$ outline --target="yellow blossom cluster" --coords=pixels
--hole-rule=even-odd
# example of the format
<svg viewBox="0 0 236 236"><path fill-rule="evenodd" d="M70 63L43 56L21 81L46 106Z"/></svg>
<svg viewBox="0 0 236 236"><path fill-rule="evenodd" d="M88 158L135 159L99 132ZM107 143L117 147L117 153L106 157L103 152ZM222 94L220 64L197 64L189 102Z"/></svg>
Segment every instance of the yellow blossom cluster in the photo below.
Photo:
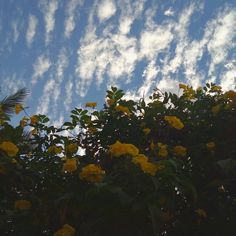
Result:
<svg viewBox="0 0 236 236"><path fill-rule="evenodd" d="M71 173L77 170L77 160L74 158L67 158L66 157L65 162L63 165L63 171L65 171Z"/></svg>
<svg viewBox="0 0 236 236"><path fill-rule="evenodd" d="M0 149L1 149L5 152L6 152L8 156L13 157L17 155L15 154L17 154L19 150L17 146L13 143L9 141L5 141L0 144Z"/></svg>
<svg viewBox="0 0 236 236"><path fill-rule="evenodd" d="M97 103L95 102L88 102L84 105L87 107L92 107L93 108L97 106Z"/></svg>
<svg viewBox="0 0 236 236"><path fill-rule="evenodd" d="M168 122L170 126L174 127L174 128L179 130L183 128L184 126L184 125L181 121L180 119L175 116L165 116L164 119Z"/></svg>
<svg viewBox="0 0 236 236"><path fill-rule="evenodd" d="M199 209L195 210L195 211L199 217L204 218L208 217L207 216L207 215L204 209Z"/></svg>
<svg viewBox="0 0 236 236"><path fill-rule="evenodd" d="M127 115L129 116L131 114L130 110L126 107L121 105L119 105L115 107L115 110L118 111L122 112Z"/></svg>
<svg viewBox="0 0 236 236"><path fill-rule="evenodd" d="M37 123L38 123L39 120L37 115L33 115L32 117L31 115L30 122L32 125L33 125Z"/></svg>
<svg viewBox="0 0 236 236"><path fill-rule="evenodd" d="M18 210L29 210L31 207L31 202L27 200L22 199L20 200L16 200L14 204L15 209Z"/></svg>
<svg viewBox="0 0 236 236"><path fill-rule="evenodd" d="M173 152L175 156L179 156L182 157L186 156L187 150L186 148L180 145L178 145L174 147Z"/></svg>
<svg viewBox="0 0 236 236"><path fill-rule="evenodd" d="M19 114L23 109L23 106L20 104L16 104L15 107L15 114Z"/></svg>
<svg viewBox="0 0 236 236"><path fill-rule="evenodd" d="M214 150L216 146L214 142L212 141L211 141L207 143L206 146L208 150L213 151Z"/></svg>
<svg viewBox="0 0 236 236"><path fill-rule="evenodd" d="M81 172L80 174L80 178L83 179L88 180L86 181L94 183L101 182L103 178L103 176L105 173L105 171L101 169L101 167L97 165L93 164L88 164L87 166L83 167Z"/></svg>
<svg viewBox="0 0 236 236"><path fill-rule="evenodd" d="M157 171L163 167L157 164L154 164L148 161L148 159L145 155L141 154L138 155L132 158L132 162L135 164L141 165L140 166L144 173L151 174L149 175L155 176Z"/></svg>
<svg viewBox="0 0 236 236"><path fill-rule="evenodd" d="M72 143L68 145L65 147L66 152L73 153L77 152L78 148L78 145L74 143Z"/></svg>
<svg viewBox="0 0 236 236"><path fill-rule="evenodd" d="M111 106L114 104L115 100L113 99L108 99L107 102L108 105Z"/></svg>
<svg viewBox="0 0 236 236"><path fill-rule="evenodd" d="M27 122L29 119L28 117L24 116L20 121L20 126L23 128L26 126Z"/></svg>
<svg viewBox="0 0 236 236"><path fill-rule="evenodd" d="M75 234L75 230L72 226L68 224L64 224L63 227L53 234L53 236L74 236Z"/></svg>
<svg viewBox="0 0 236 236"><path fill-rule="evenodd" d="M168 156L168 150L167 149L168 145L160 143L159 141L157 145L158 147L158 156L160 157L164 157Z"/></svg>
<svg viewBox="0 0 236 236"><path fill-rule="evenodd" d="M151 131L151 129L149 128L144 128L143 131L145 135L148 135Z"/></svg>
<svg viewBox="0 0 236 236"><path fill-rule="evenodd" d="M138 155L139 151L139 149L135 146L132 144L120 143L122 142L116 141L117 142L109 146L109 152L110 152L112 156L119 157L123 155L129 155L134 156Z"/></svg>
<svg viewBox="0 0 236 236"><path fill-rule="evenodd" d="M62 147L54 145L50 146L48 149L48 153L51 154L60 154L62 151Z"/></svg>

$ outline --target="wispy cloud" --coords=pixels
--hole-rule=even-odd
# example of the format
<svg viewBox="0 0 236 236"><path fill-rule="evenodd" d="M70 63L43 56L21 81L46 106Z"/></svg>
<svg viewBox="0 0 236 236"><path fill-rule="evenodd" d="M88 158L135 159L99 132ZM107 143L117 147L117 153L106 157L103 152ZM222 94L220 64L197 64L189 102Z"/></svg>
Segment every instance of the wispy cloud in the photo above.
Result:
<svg viewBox="0 0 236 236"><path fill-rule="evenodd" d="M20 34L19 27L19 22L15 20L15 21L12 22L12 26L13 36L13 41L15 44L18 40Z"/></svg>
<svg viewBox="0 0 236 236"><path fill-rule="evenodd" d="M222 87L222 88L224 91L229 90L236 90L236 61L234 58L233 60L225 65L225 70L221 75L220 84Z"/></svg>
<svg viewBox="0 0 236 236"><path fill-rule="evenodd" d="M119 0L118 3L119 8L120 6L121 11L121 15L119 19L119 30L121 34L126 34L130 33L131 27L135 19L138 19L143 11L144 7L145 0L137 0L133 2L126 0Z"/></svg>
<svg viewBox="0 0 236 236"><path fill-rule="evenodd" d="M168 89L173 92L175 87L180 81L189 83L194 87L199 87L210 73L206 73L207 70L215 72L215 66L227 59L229 49L235 47L234 43L236 31L233 27L235 24L236 18L235 9L231 9L227 7L203 26L203 34L202 38L194 39L190 34L190 24L192 23L194 14L201 14L204 9L203 3L193 2L188 4L173 17L164 19L161 23L157 23L155 19L158 8L157 4L154 4L144 10L144 5L145 1L135 1L136 5L127 0L121 0L117 2L118 25L112 21L108 23L104 30L97 34L97 28L102 26L102 21L105 17L100 16L101 23L96 25L95 22L99 7L104 6L111 1L103 1L96 9L96 4L91 8L86 34L82 39L78 51L78 62L76 68L76 73L80 78L77 84L77 93L81 96L85 96L95 77L98 85L103 82L106 75L108 76L107 86L116 85L126 77L126 83L132 80L137 64L145 59L147 66L143 72L144 80L139 89L129 93L135 95L140 94L148 94L153 87L157 85L164 89ZM129 35L134 21L140 17L144 17L145 26L138 36L133 35ZM203 68L201 64L208 51L211 55L210 66L206 63ZM174 14L172 8L168 8L164 14L170 16ZM231 78L229 71L226 78ZM113 14L107 14L110 18Z"/></svg>
<svg viewBox="0 0 236 236"><path fill-rule="evenodd" d="M28 20L28 26L26 34L26 38L27 46L30 47L34 39L36 33L36 29L38 24L38 22L37 18L33 15L30 14Z"/></svg>
<svg viewBox="0 0 236 236"><path fill-rule="evenodd" d="M218 64L223 63L224 63L227 58L229 52L231 48L235 47L236 30L235 26L236 24L236 9L232 9L227 7L224 11L220 12L215 20L213 20L209 23L208 28L212 33L211 39L210 40L207 46L207 48L211 56L211 63L209 68L208 75L210 76L214 74L215 68Z"/></svg>
<svg viewBox="0 0 236 236"><path fill-rule="evenodd" d="M64 23L65 27L64 34L66 38L70 38L72 32L74 31L76 24L75 22L77 18L76 17L76 12L79 12L77 11L76 11L78 6L82 6L84 2L84 0L71 0L69 1L68 1L66 9L66 17Z"/></svg>
<svg viewBox="0 0 236 236"><path fill-rule="evenodd" d="M44 15L45 27L46 34L45 37L45 43L47 44L50 42L51 38L51 33L53 32L55 25L55 14L58 8L58 4L57 0L41 0L39 4L40 8Z"/></svg>
<svg viewBox="0 0 236 236"><path fill-rule="evenodd" d="M98 6L97 11L97 15L100 21L104 21L108 19L115 14L116 10L116 5L114 1L112 0L102 0L100 4Z"/></svg>
<svg viewBox="0 0 236 236"><path fill-rule="evenodd" d="M1 75L0 79L1 81L1 86L2 90L1 92L5 93L6 91L7 95L15 93L15 92L24 87L26 87L26 81L24 80L22 75L17 73L13 73L12 75Z"/></svg>
<svg viewBox="0 0 236 236"><path fill-rule="evenodd" d="M51 98L52 90L53 92L56 85L56 81L53 79L51 79L47 81L46 82L43 89L43 93L40 99L39 100L39 104L36 110L36 113L45 114L47 115L48 113L51 101Z"/></svg>
<svg viewBox="0 0 236 236"><path fill-rule="evenodd" d="M72 102L73 88L74 85L72 80L71 80L67 81L67 82L65 86L65 90L66 94L64 101L64 106L67 112L68 111L70 110L70 106Z"/></svg>
<svg viewBox="0 0 236 236"><path fill-rule="evenodd" d="M174 12L173 8L168 8L164 13L165 16L173 16L174 14Z"/></svg>
<svg viewBox="0 0 236 236"><path fill-rule="evenodd" d="M52 64L49 58L44 55L40 55L37 59L33 66L34 72L32 77L32 81L31 82L33 85L37 83L37 80L41 77L48 71Z"/></svg>
<svg viewBox="0 0 236 236"><path fill-rule="evenodd" d="M78 63L76 69L76 75L80 77L80 79L76 85L77 90L75 91L81 96L85 96L88 88L91 84L95 75L97 86L103 83L105 73L109 76L108 86L111 84L116 84L118 78L123 77L131 78L135 68L139 56L137 38L127 35L134 20L139 17L143 9L143 1L138 1L132 5L130 2L128 6L124 4L128 1L120 1L118 4L121 10L121 17L129 20L129 26L122 26L123 22L120 18L120 24L116 29L118 33L113 33L113 27L106 27L101 35L96 35L96 27L94 23L94 20L96 12L96 3L92 9L91 9L89 17L89 22L85 36L81 41L80 47L78 51ZM102 2L106 6L107 2Z"/></svg>
<svg viewBox="0 0 236 236"><path fill-rule="evenodd" d="M53 66L49 76L50 79L44 84L43 92L42 95L39 100L39 104L37 108L37 112L49 115L49 117L55 120L57 119L59 114L58 103L60 100L63 104L64 97L62 98L61 96L63 87L61 86L64 79L64 72L68 65L68 59L67 50L63 47L59 52L56 62ZM50 115L49 113L50 110Z"/></svg>

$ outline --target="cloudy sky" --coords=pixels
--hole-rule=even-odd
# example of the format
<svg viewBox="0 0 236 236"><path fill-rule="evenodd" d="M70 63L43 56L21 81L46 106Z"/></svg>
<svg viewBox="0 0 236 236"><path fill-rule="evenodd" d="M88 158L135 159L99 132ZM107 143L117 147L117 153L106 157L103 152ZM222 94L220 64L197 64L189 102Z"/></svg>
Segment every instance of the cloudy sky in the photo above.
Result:
<svg viewBox="0 0 236 236"><path fill-rule="evenodd" d="M106 89L113 85L125 90L130 98L146 97L156 86L161 89L178 92L178 85L180 81L198 87L207 81L211 81L221 85L225 89L236 89L236 0L86 0L0 0L0 75L1 97L23 87L27 87L30 92L26 104L29 108L29 113L40 113L48 115L56 123L61 123L71 109L82 106L89 101L97 101L100 107L103 103Z"/></svg>

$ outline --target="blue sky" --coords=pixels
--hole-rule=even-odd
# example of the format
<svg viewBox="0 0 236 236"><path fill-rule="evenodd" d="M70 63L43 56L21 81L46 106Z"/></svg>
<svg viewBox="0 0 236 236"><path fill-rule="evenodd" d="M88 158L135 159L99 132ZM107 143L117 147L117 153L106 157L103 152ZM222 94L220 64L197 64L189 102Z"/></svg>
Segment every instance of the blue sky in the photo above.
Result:
<svg viewBox="0 0 236 236"><path fill-rule="evenodd" d="M236 0L222 0L134 0L37 0L0 0L0 75L1 97L10 94L23 87L27 87L30 93L26 101L30 114L39 113L48 115L54 124L60 124L74 107L83 107L86 101L97 101L100 108L103 103L106 90L112 85L125 90L128 98L136 99L150 94L155 87L177 93L179 82L191 84L195 88L202 85L207 81L214 82L221 85L224 90L236 89Z"/></svg>

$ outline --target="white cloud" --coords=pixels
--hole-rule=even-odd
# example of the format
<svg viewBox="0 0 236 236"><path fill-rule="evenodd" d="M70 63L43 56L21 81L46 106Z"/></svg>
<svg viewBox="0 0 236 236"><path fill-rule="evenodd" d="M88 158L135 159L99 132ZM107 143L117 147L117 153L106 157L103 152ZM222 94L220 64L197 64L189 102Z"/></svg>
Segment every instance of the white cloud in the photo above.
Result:
<svg viewBox="0 0 236 236"><path fill-rule="evenodd" d="M141 97L146 97L150 94L151 90L153 87L154 83L159 71L159 67L155 64L155 60L152 60L148 65L144 71L142 76L144 79L144 81L140 88L138 90L138 96Z"/></svg>
<svg viewBox="0 0 236 236"><path fill-rule="evenodd" d="M67 52L65 48L62 48L59 53L57 62L55 66L56 66L56 69L54 77L55 77L56 84L52 93L53 93L52 98L54 102L54 107L56 107L56 105L60 97L61 91L61 84L63 80L64 72L68 65L68 59Z"/></svg>
<svg viewBox="0 0 236 236"><path fill-rule="evenodd" d="M128 0L119 0L118 3L118 5L121 10L121 15L119 21L119 32L122 34L127 34L130 32L131 28L132 25L135 19L138 19L143 11L144 7L144 0L137 0L133 2L132 2Z"/></svg>
<svg viewBox="0 0 236 236"><path fill-rule="evenodd" d="M207 39L205 38L200 41L194 40L196 41L191 41L189 35L189 26L191 22L191 18L196 11L202 11L202 5L191 4L186 7L183 10L180 14L178 21L174 23L173 30L175 36L174 38L175 46L174 57L171 57L171 53L167 53L164 60L164 64L161 70L162 74L163 74L164 78L170 78L171 75L177 77L178 72L182 69L184 70L185 78L188 80L193 82L193 84L200 84L196 79L201 77L196 71L197 67L197 63L202 57Z"/></svg>
<svg viewBox="0 0 236 236"><path fill-rule="evenodd" d="M104 21L108 19L115 14L116 10L116 6L114 1L112 0L102 0L102 1L98 6L97 11L97 15L100 21Z"/></svg>
<svg viewBox="0 0 236 236"><path fill-rule="evenodd" d="M66 18L64 23L65 27L64 34L66 38L70 38L71 34L74 30L76 25L75 20L76 22L76 11L77 7L82 5L84 1L85 0L71 0L67 3L66 14Z"/></svg>
<svg viewBox="0 0 236 236"><path fill-rule="evenodd" d="M235 29L236 21L236 10L234 9L226 8L224 11L219 13L217 17L217 18L210 22L208 26L208 30L212 32L212 36L207 46L209 52L211 56L211 62L208 73L211 77L214 73L215 68L219 63L224 63L227 58L229 52L231 48L232 48L236 45L235 44L234 40L236 35L236 27Z"/></svg>
<svg viewBox="0 0 236 236"><path fill-rule="evenodd" d="M28 47L30 47L34 39L36 33L36 29L38 24L38 22L37 18L33 15L29 15L28 22L28 28L26 34L26 39Z"/></svg>
<svg viewBox="0 0 236 236"><path fill-rule="evenodd" d="M12 94L16 92L20 89L24 87L28 87L26 85L26 81L23 79L23 75L16 73L11 74L13 75L3 75L0 77L1 83L1 92L7 92L7 95Z"/></svg>
<svg viewBox="0 0 236 236"><path fill-rule="evenodd" d="M57 0L41 0L40 3L40 7L44 15L45 27L46 34L45 37L45 42L47 45L50 41L51 33L53 32L55 25L55 14L58 8L58 4Z"/></svg>
<svg viewBox="0 0 236 236"><path fill-rule="evenodd" d="M39 104L36 110L36 113L45 114L45 115L48 114L49 109L51 100L52 91L54 91L56 85L56 81L53 79L49 79L44 86L43 91L43 93L39 101Z"/></svg>
<svg viewBox="0 0 236 236"><path fill-rule="evenodd" d="M168 8L164 13L165 16L173 16L174 14L174 10L172 8Z"/></svg>
<svg viewBox="0 0 236 236"><path fill-rule="evenodd" d="M171 79L172 78L165 77L163 78L159 81L157 82L156 87L162 91L165 91L174 93L178 94L178 89L179 81Z"/></svg>
<svg viewBox="0 0 236 236"><path fill-rule="evenodd" d="M37 59L34 65L33 64L34 72L31 83L34 85L36 83L37 83L38 78L42 77L49 69L51 66L52 65L50 59L48 58L44 55L40 55Z"/></svg>
<svg viewBox="0 0 236 236"><path fill-rule="evenodd" d="M13 21L12 23L13 37L13 41L15 44L18 40L20 34L19 27L19 22L17 21Z"/></svg>
<svg viewBox="0 0 236 236"><path fill-rule="evenodd" d="M72 80L70 80L66 83L65 88L66 94L64 102L64 106L67 112L68 111L70 110L70 106L72 102L73 88L74 85Z"/></svg>
<svg viewBox="0 0 236 236"><path fill-rule="evenodd" d="M153 2L151 7L144 9L144 0L131 2L127 0L118 0L117 5L118 25L113 22L106 23L106 26L97 25L93 22L97 13L97 3L95 3L91 9L89 16L89 23L87 27L86 33L82 39L78 51L78 60L76 68L76 75L80 78L76 84L76 92L81 96L85 96L89 87L90 87L95 79L98 86L106 80L106 84L109 88L110 85L119 86L120 82L128 83L134 79L133 75L139 62L145 61L149 64L143 73L143 83L134 91L130 90L130 96L147 95L155 85L155 84L166 90L169 82L171 92L174 91L174 86L180 82L187 82L195 88L201 85L206 81L208 65L205 61L208 49L212 55L218 51L227 52L228 48L232 48L236 45L232 44L236 30L232 30L232 26L235 19L235 9L227 9L219 14L202 28L203 32L202 38L195 39L191 34L190 27L191 23L198 23L194 16L202 13L204 4L195 2L186 5L179 14L175 13L177 20L174 18L166 18L161 22L157 23L155 19L159 5ZM129 34L136 19L141 19L145 24L138 36ZM221 41L225 48L221 50L222 44L217 43L221 37L216 33L219 29L224 37ZM165 14L171 15L172 8L169 8ZM210 79L217 78L212 75ZM204 65L200 64L204 61Z"/></svg>
<svg viewBox="0 0 236 236"><path fill-rule="evenodd" d="M158 26L153 30L147 30L142 33L140 41L141 52L142 57L146 57L150 60L157 57L159 53L166 49L170 46L170 44L173 39L173 35L171 32L171 27L168 25L164 26Z"/></svg>
<svg viewBox="0 0 236 236"><path fill-rule="evenodd" d="M63 104L65 97L63 96L62 98L62 89L63 91L62 83L64 80L64 72L67 67L69 62L68 59L68 53L66 49L65 48L61 48L57 57L57 59L55 63L50 71L49 75L49 79L45 82L42 95L39 99L39 104L37 108L37 113L40 113L48 115L53 121L57 120L60 115L61 109L62 111L61 103ZM60 105L60 108L57 106ZM58 123L60 120L59 118Z"/></svg>
<svg viewBox="0 0 236 236"><path fill-rule="evenodd" d="M233 60L231 61L225 65L226 70L221 74L220 79L221 77L220 84L221 86L224 91L231 90L236 90L236 60Z"/></svg>

